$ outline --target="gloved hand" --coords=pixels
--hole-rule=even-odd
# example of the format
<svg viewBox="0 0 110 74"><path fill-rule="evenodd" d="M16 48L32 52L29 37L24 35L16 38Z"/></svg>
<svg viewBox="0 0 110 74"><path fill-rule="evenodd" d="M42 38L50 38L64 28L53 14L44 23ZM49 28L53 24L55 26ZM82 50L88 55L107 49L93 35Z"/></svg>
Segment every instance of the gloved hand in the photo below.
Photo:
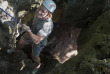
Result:
<svg viewBox="0 0 110 74"><path fill-rule="evenodd" d="M24 24L23 23L24 27L23 25L23 30L27 32L31 31L29 26L28 26Z"/></svg>

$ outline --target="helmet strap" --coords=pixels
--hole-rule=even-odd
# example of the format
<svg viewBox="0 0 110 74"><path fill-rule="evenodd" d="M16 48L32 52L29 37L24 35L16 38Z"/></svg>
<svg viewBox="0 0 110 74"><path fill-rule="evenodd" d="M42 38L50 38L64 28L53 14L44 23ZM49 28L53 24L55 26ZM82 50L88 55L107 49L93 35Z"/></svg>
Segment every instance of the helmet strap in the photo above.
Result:
<svg viewBox="0 0 110 74"><path fill-rule="evenodd" d="M48 11L47 15L46 15L42 18L46 19L49 17L46 17L50 14L49 13Z"/></svg>

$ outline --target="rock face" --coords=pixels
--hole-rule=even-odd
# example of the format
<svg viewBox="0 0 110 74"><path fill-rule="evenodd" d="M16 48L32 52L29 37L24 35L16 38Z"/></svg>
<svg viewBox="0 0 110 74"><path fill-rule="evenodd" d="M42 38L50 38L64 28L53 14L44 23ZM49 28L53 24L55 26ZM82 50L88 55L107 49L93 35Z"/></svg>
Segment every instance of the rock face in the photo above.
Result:
<svg viewBox="0 0 110 74"><path fill-rule="evenodd" d="M18 13L24 9L19 10L21 9L19 9L21 6L25 6L26 5L23 5L24 3L23 4L21 3L20 2L18 6L16 2L18 1L22 1L20 0L15 0L17 1L13 0L8 1L4 0L0 0L0 9L1 7L0 12L0 66L1 64L0 69L0 74L31 74L33 69L35 66L31 59L28 58L26 54L22 51L20 51L14 54L8 54L7 55L6 50L10 48L15 48L16 46L16 38L19 32L18 33L18 29L19 23L18 25L16 21L15 21L9 16L4 12L6 12L12 16L13 17L19 20L20 19L22 18L25 13L22 13L22 17L17 16ZM27 3L30 4L30 9L31 7L31 2ZM22 0L26 3L27 0ZM27 11L26 9L25 11ZM4 10L1 10L2 9Z"/></svg>
<svg viewBox="0 0 110 74"><path fill-rule="evenodd" d="M56 23L57 21L56 25L58 29L57 28L57 31L52 35L53 37L54 42L50 48L53 48L49 51L53 54L52 55L54 54L54 57L61 63L65 62L67 59L71 58L71 57L73 54L73 56L78 54L77 49L77 38L79 34L81 29L79 28L88 27L89 27L89 24L92 24L95 20L96 22L97 16L98 16L106 10L110 9L108 7L108 5L109 1L105 0L90 0L92 1L85 0L83 1L79 0L75 0L67 1L65 0L63 1L68 3L64 3L63 8L64 9L61 9L61 5L59 5L59 7L54 14L56 16L53 18ZM77 50L76 51L77 52L73 53L75 51L70 51L72 50L73 47L73 50ZM71 55L67 57L66 55L69 55L67 54ZM58 28L58 24L59 24L59 28ZM64 15L61 15L62 14ZM62 33L59 33L60 32Z"/></svg>
<svg viewBox="0 0 110 74"><path fill-rule="evenodd" d="M91 74L102 73L109 74L110 70L110 42L110 30L109 32L110 24L110 16L109 5L110 1L108 0L61 0L62 1L58 0L54 1L57 3L57 8L55 12L53 17L54 25L54 29L49 38L49 40L48 44L40 56L42 58L41 60L44 64L40 69L37 74L74 74L72 73L79 74ZM16 38L19 34L18 30L17 30L20 25L8 16L2 11L0 9L0 74L31 74L32 69L34 68L34 64L31 59L27 55L27 54L22 51L12 54L7 54L5 51L9 48L15 48L16 46ZM0 8L2 8L7 12L22 22L28 25L32 24L33 16L34 18L36 8L39 7L39 6L42 1L43 0L1 0L0 3Z"/></svg>
<svg viewBox="0 0 110 74"><path fill-rule="evenodd" d="M60 28L54 32L54 35L50 35L54 37L51 39L55 42L52 44L51 43L51 47L52 49L50 51L51 53L55 58L56 59L61 63L63 63L69 59L73 56L76 56L78 54L77 47L77 39L81 31L81 28L78 28L72 25L70 25L68 23L62 24Z"/></svg>
<svg viewBox="0 0 110 74"><path fill-rule="evenodd" d="M64 74L92 74L102 73L109 74L110 72L110 39L109 41L110 37L110 29L109 31L110 25L110 17L109 13L110 15L110 10L108 11L107 11L102 14L98 17L97 16L97 20L92 24L90 23L88 27L82 28L82 30L79 36L78 41L78 55L72 58L68 61L63 64L64 65L54 63L55 65L53 70L52 67L51 67L53 65L52 62L50 67L46 67L50 69L45 69L49 71L51 69L53 71L49 72L44 71L46 70L43 71L47 73L45 74L51 74L55 73ZM54 61L56 62L55 59ZM60 46L61 48L61 45Z"/></svg>
<svg viewBox="0 0 110 74"><path fill-rule="evenodd" d="M12 19L10 19L12 18L8 16L5 12L9 12L7 13L9 14L14 17L15 17L15 15L13 11L13 7L9 5L10 4L6 1L1 1L0 4L0 9L1 7L0 12L0 38L1 36L0 42L0 46L1 50L3 48L14 48L16 45L16 38L15 34L16 30L14 29L16 29L16 25L17 23ZM1 10L2 9L4 10Z"/></svg>
<svg viewBox="0 0 110 74"><path fill-rule="evenodd" d="M109 42L110 34L110 30L109 32L110 25L108 24L110 24L109 20L110 18L109 13L110 15L110 11L107 11L97 18L97 20L92 24L90 24L88 28L83 28L81 33L80 34L78 41L80 51L79 49L79 55L73 58L70 61L66 62L63 66L62 64L61 72L59 73L63 73L64 72L65 74L70 73L68 74L74 73L79 74L83 73L84 74L95 74L100 72L101 73L109 74L110 72L110 45L109 46L110 40Z"/></svg>

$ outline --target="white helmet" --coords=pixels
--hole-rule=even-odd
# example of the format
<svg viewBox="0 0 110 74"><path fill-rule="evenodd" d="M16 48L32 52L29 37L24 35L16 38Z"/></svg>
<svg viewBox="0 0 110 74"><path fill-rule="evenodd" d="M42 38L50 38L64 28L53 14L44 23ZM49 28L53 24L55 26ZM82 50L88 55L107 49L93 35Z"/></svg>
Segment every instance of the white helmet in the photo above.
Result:
<svg viewBox="0 0 110 74"><path fill-rule="evenodd" d="M54 12L56 8L56 4L51 0L44 0L42 4L52 13Z"/></svg>

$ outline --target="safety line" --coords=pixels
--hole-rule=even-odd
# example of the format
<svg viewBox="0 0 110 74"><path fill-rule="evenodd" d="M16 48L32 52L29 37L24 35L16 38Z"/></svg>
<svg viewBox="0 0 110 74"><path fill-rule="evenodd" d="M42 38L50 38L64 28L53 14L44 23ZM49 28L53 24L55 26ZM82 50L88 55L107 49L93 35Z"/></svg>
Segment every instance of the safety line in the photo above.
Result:
<svg viewBox="0 0 110 74"><path fill-rule="evenodd" d="M13 19L17 22L22 26L24 27L25 26L16 19L9 14L1 8L0 9Z"/></svg>

